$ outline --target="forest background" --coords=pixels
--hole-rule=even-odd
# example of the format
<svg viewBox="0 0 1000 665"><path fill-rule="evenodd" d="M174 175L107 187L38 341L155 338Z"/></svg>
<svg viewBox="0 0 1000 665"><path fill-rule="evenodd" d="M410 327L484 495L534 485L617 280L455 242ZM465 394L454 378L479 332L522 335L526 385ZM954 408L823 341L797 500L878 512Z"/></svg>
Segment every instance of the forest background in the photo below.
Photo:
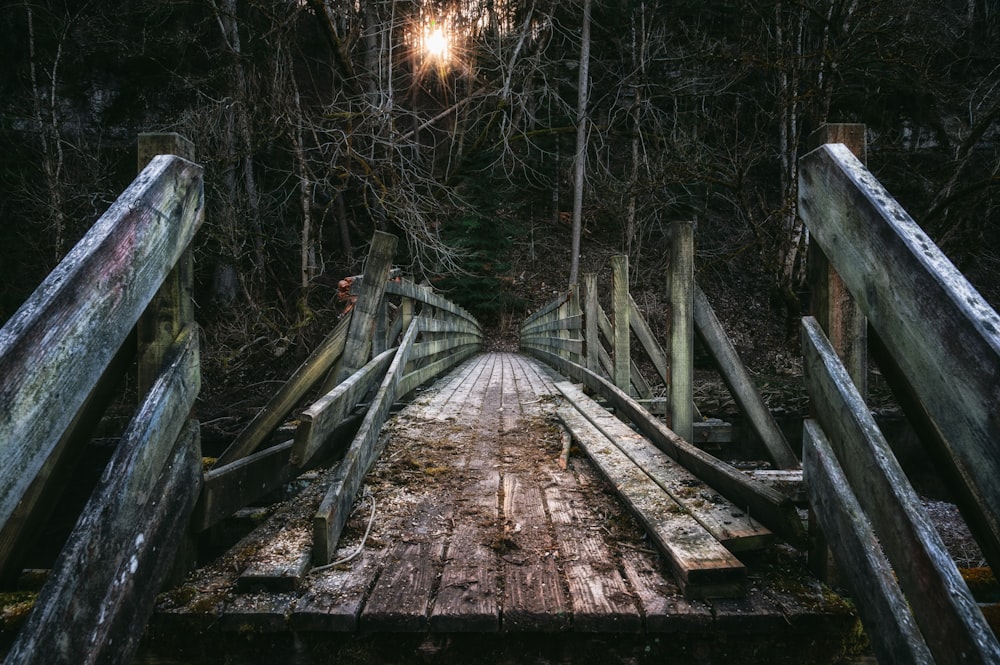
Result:
<svg viewBox="0 0 1000 665"><path fill-rule="evenodd" d="M807 303L804 256L808 238L796 213L797 159L805 152L809 134L826 121L866 124L869 167L994 306L1000 303L1000 2L996 0L451 0L27 0L7 2L0 11L0 318L4 322L134 177L138 133L173 130L192 140L206 172L207 214L195 248L199 314L209 340L203 352L207 371L234 385L280 378L279 366L302 359L341 314L335 296L338 279L360 272L367 241L376 228L400 235L399 266L419 281L428 280L500 333L570 282L572 224L582 223L581 269L607 273L607 256L628 253L636 298L658 330L664 327L663 259L671 220L696 220L697 276L745 357L762 372L796 344L795 321ZM582 199L573 205L578 172L584 173Z"/></svg>

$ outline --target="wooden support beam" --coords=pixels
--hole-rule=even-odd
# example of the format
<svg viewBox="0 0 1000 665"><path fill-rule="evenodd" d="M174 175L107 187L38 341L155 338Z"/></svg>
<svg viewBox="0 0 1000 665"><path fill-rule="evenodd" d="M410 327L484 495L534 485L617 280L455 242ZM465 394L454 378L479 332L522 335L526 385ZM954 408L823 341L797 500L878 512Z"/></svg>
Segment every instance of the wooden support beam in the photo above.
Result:
<svg viewBox="0 0 1000 665"><path fill-rule="evenodd" d="M695 283L693 290L693 318L699 336L713 357L722 378L732 396L746 416L756 434L764 444L776 466L782 469L794 469L799 467L799 462L762 398L750 375L721 325L705 295Z"/></svg>
<svg viewBox="0 0 1000 665"><path fill-rule="evenodd" d="M376 231L372 239L366 263L360 292L353 310L344 352L334 369L331 378L323 387L324 394L329 391L367 363L375 334L376 321L397 244L397 238L392 235Z"/></svg>
<svg viewBox="0 0 1000 665"><path fill-rule="evenodd" d="M907 598L921 632L937 663L1000 663L1000 646L970 593L916 493L902 470L846 370L815 318L804 317L802 323L803 373L818 420L827 434L845 476L853 488L859 504L866 513ZM969 645L963 650L955 650L955 644ZM841 568L853 562L840 560ZM832 539L824 526L831 547Z"/></svg>
<svg viewBox="0 0 1000 665"><path fill-rule="evenodd" d="M682 439L691 440L693 433L693 350L694 328L693 322L694 242L693 222L679 221L672 224L670 230L670 252L668 296L671 314L671 329L670 352L671 369L670 396L671 427Z"/></svg>
<svg viewBox="0 0 1000 665"><path fill-rule="evenodd" d="M408 362L410 351L419 330L419 321L414 319L404 337L359 430L333 478L330 486L313 520L313 556L317 566L330 563L357 492L360 488L364 477L381 452L380 441L380 431L396 398L403 370Z"/></svg>
<svg viewBox="0 0 1000 665"><path fill-rule="evenodd" d="M837 560L844 563L842 574L849 588L876 657L881 663L910 663L932 665L934 661L920 632L907 601L899 587L893 570L878 544L878 539L867 520L831 448L829 441L816 422L808 420L804 424L803 459L807 490L811 507L829 538L831 548Z"/></svg>
<svg viewBox="0 0 1000 665"><path fill-rule="evenodd" d="M628 257L624 255L619 255L611 257L612 272L612 311L614 318L614 322L612 343L614 367L613 377L615 385L625 392L631 394L630 319Z"/></svg>
<svg viewBox="0 0 1000 665"><path fill-rule="evenodd" d="M997 377L1000 373L1000 317L856 157L842 144L826 144L800 159L799 210L815 240L820 244L881 339L939 431L944 448L938 452L943 470L949 471L958 494L965 498L960 505L991 566L1000 570L1000 466L995 443L1000 440L1000 421L996 416Z"/></svg>
<svg viewBox="0 0 1000 665"><path fill-rule="evenodd" d="M601 343L599 338L598 315L599 303L597 289L597 276L593 273L585 273L583 277L584 317L585 365L591 372L600 372L600 357Z"/></svg>
<svg viewBox="0 0 1000 665"><path fill-rule="evenodd" d="M168 350L183 328L194 322L193 285L193 259L191 250L186 247L137 324L138 346L138 392L140 399L150 387L161 370ZM195 150L193 142L176 133L141 133L138 138L137 163L137 172L141 172L156 155L166 154L179 156L191 162L195 162Z"/></svg>
<svg viewBox="0 0 1000 665"><path fill-rule="evenodd" d="M0 525L5 524L99 379L195 233L203 218L202 168L175 156L159 156L141 173L0 331L0 439Z"/></svg>
<svg viewBox="0 0 1000 665"><path fill-rule="evenodd" d="M299 467L306 467L321 450L335 430L350 414L376 383L381 383L385 373L395 354L396 348L383 351L362 368L340 383L336 388L320 398L300 415L290 459L291 463Z"/></svg>
<svg viewBox="0 0 1000 665"><path fill-rule="evenodd" d="M107 466L100 483L84 510L7 658L10 663L32 663L129 662L141 635L141 628L152 611L155 597L169 569L200 489L200 448L197 422L187 420L199 388L197 333L188 327L177 342L167 367L144 399Z"/></svg>
<svg viewBox="0 0 1000 665"><path fill-rule="evenodd" d="M227 465L252 453L271 435L313 386L329 373L330 369L342 354L345 348L351 317L347 316L341 320L333 330L295 371L247 426L217 459L215 466L219 467Z"/></svg>
<svg viewBox="0 0 1000 665"><path fill-rule="evenodd" d="M732 552L762 549L774 542L773 534L741 509L716 493L702 481L671 459L645 438L584 394L580 388L568 382L560 382L555 386L583 416L652 480L716 539Z"/></svg>
<svg viewBox="0 0 1000 665"><path fill-rule="evenodd" d="M837 271L816 241L809 245L809 274L813 314L823 328L862 395L867 397L867 320L858 303L851 295ZM862 124L824 124L810 135L807 142L810 151L825 144L843 143L863 164L867 164L866 126Z"/></svg>
<svg viewBox="0 0 1000 665"><path fill-rule="evenodd" d="M746 592L746 568L690 514L661 488L576 409L562 406L556 413L599 470L609 481L643 526L657 547L665 555L686 598L740 597Z"/></svg>
<svg viewBox="0 0 1000 665"><path fill-rule="evenodd" d="M192 528L197 532L204 531L245 506L288 483L301 470L290 463L289 456L294 441L290 440L254 453L222 466L217 466L205 474L201 495L192 520Z"/></svg>
<svg viewBox="0 0 1000 665"><path fill-rule="evenodd" d="M680 437L657 418L648 413L641 405L606 379L546 351L532 350L532 354L572 379L582 383L605 399L657 446L736 505L747 508L748 513L767 527L793 545L800 546L805 542L805 533L795 508L789 498L753 480L730 465L701 450Z"/></svg>

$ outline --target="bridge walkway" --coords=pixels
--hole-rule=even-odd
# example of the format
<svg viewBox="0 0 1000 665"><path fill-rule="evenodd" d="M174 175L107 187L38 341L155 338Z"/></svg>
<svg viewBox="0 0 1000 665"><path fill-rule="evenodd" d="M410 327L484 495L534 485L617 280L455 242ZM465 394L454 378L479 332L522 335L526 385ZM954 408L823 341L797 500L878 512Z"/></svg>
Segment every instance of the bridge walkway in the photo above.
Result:
<svg viewBox="0 0 1000 665"><path fill-rule="evenodd" d="M297 495L270 506L248 509L228 522L231 529L256 525L221 556L194 572L184 584L161 596L148 630L146 654L231 645L221 635L270 636L253 648L274 648L290 635L333 638L341 648L355 640L395 634L383 647L405 641L459 643L464 634L494 644L539 636L580 645L597 636L620 635L648 650L664 634L673 634L672 653L730 657L767 652L778 662L803 662L801 649L808 645L825 659L835 655L856 621L847 605L809 576L795 551L778 546L741 556L749 571L750 587L742 599L687 600L659 554L601 476L582 454L572 454L564 470L558 462L564 439L553 413L564 400L554 384L563 379L535 359L508 353L487 353L471 358L414 397L383 429L388 447L370 474L341 540L336 565L316 570L310 563L311 521L332 469L301 476Z"/></svg>

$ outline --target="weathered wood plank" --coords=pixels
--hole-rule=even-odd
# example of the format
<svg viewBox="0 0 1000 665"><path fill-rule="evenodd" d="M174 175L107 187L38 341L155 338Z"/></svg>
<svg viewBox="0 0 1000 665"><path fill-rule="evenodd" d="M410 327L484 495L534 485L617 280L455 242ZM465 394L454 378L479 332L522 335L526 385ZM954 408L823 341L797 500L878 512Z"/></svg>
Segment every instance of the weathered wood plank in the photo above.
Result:
<svg viewBox="0 0 1000 665"><path fill-rule="evenodd" d="M350 320L349 316L342 319L335 328L296 370L293 374L225 451L217 459L216 466L223 466L250 454L265 441L313 386L325 376L344 351Z"/></svg>
<svg viewBox="0 0 1000 665"><path fill-rule="evenodd" d="M404 375L400 381L396 397L403 397L419 386L441 374L478 352L480 346L476 344L460 348L450 355L435 361L419 369Z"/></svg>
<svg viewBox="0 0 1000 665"><path fill-rule="evenodd" d="M359 618L376 566L373 556L365 552L348 565L325 570L307 576L305 589L296 602L289 620L289 628L298 631L321 631L353 633L359 629Z"/></svg>
<svg viewBox="0 0 1000 665"><path fill-rule="evenodd" d="M867 397L867 320L857 302L850 293L840 276L829 261L818 243L811 241L807 260L809 271L812 313L820 323L862 395ZM837 123L833 124L823 124L807 138L808 151L828 143L843 143L863 164L867 164L866 126L862 124Z"/></svg>
<svg viewBox="0 0 1000 665"><path fill-rule="evenodd" d="M694 335L693 312L694 260L694 244L693 223L688 221L677 221L670 226L670 240L668 283L667 288L670 307L671 326L670 353L671 378L670 385L670 427L684 440L691 441L694 416L692 408L693 402L694 354L693 341Z"/></svg>
<svg viewBox="0 0 1000 665"><path fill-rule="evenodd" d="M5 460L0 471L0 526L8 521L32 481L165 278L195 234L203 218L202 168L178 157L162 156L155 158L0 330L0 437L0 455Z"/></svg>
<svg viewBox="0 0 1000 665"><path fill-rule="evenodd" d="M530 324L562 306L562 305L570 296L568 291L559 295L551 301L527 317L522 324L522 331L527 328Z"/></svg>
<svg viewBox="0 0 1000 665"><path fill-rule="evenodd" d="M396 349L392 348L381 353L356 372L339 384L336 388L317 400L300 415L290 459L292 464L299 467L305 467L322 448L334 431L348 416L376 383L381 383L385 373L394 356Z"/></svg>
<svg viewBox="0 0 1000 665"><path fill-rule="evenodd" d="M305 577L311 566L311 547L312 533L307 523L298 523L286 527L273 536L256 551L247 566L237 579L236 591L242 593L257 591L286 592L298 591L303 585Z"/></svg>
<svg viewBox="0 0 1000 665"><path fill-rule="evenodd" d="M822 430L812 421L807 420L804 425L803 463L811 507L819 520L837 560L850 563L840 571L855 597L859 614L869 636L873 650L882 663L934 663L933 658L910 610L909 604L899 588L893 570L878 545L878 538L872 530Z"/></svg>
<svg viewBox="0 0 1000 665"><path fill-rule="evenodd" d="M1000 317L863 165L842 144L827 144L800 159L799 209L805 222L909 381L943 436L946 449L940 452L956 475L964 489L966 516L991 566L1000 570L1000 461L995 445L1000 438L1000 420L996 419L997 379L1000 374Z"/></svg>
<svg viewBox="0 0 1000 665"><path fill-rule="evenodd" d="M713 357L723 380L732 396L746 416L755 432L765 446L773 462L781 469L799 468L799 462L760 394L749 373L722 327L705 295L695 283L693 287L693 317L698 334Z"/></svg>
<svg viewBox="0 0 1000 665"><path fill-rule="evenodd" d="M373 632L422 632L428 630L430 606L435 579L440 569L444 543L438 542L400 543L387 557L387 563L361 614L361 630Z"/></svg>
<svg viewBox="0 0 1000 665"><path fill-rule="evenodd" d="M126 633L141 626L152 611L157 586L166 576L200 486L200 451L196 424L187 420L199 386L197 333L187 328L178 341L167 368L150 389L109 462L97 489L89 500L33 610L11 650L10 663L57 663L99 662L128 662L139 636Z"/></svg>
<svg viewBox="0 0 1000 665"><path fill-rule="evenodd" d="M651 329L631 295L629 293L629 304L630 326L652 363L665 387L669 390L671 385L669 362L665 352L657 340Z"/></svg>
<svg viewBox="0 0 1000 665"><path fill-rule="evenodd" d="M463 522L458 524L448 544L448 553L441 575L440 585L430 618L430 630L437 632L461 632L494 633L500 630L500 616L497 579L498 569L498 559L496 554L489 546L490 542L483 528L473 523ZM495 507L496 493L495 487L491 496ZM494 480L498 483L499 476L495 475Z"/></svg>
<svg viewBox="0 0 1000 665"><path fill-rule="evenodd" d="M804 528L791 501L785 496L753 480L730 465L699 449L683 439L646 411L633 399L602 377L587 371L584 367L567 362L556 356L535 350L533 354L565 375L582 383L608 401L636 426L647 437L657 446L736 505L745 506L755 519L792 544L801 545L805 540Z"/></svg>
<svg viewBox="0 0 1000 665"><path fill-rule="evenodd" d="M389 294L405 297L431 306L472 324L478 331L479 323L471 313L440 295L407 281L391 281L386 283L385 292Z"/></svg>
<svg viewBox="0 0 1000 665"><path fill-rule="evenodd" d="M290 455L294 441L290 440L244 457L224 466L217 466L205 474L201 495L192 520L192 528L196 531L202 531L214 525L235 511L285 484L301 470L291 464Z"/></svg>
<svg viewBox="0 0 1000 665"><path fill-rule="evenodd" d="M1000 662L1000 646L973 599L920 501L844 367L815 319L805 316L802 322L803 372L818 420L829 436L845 476L853 488L859 504L867 515L897 576L929 649L938 663L977 663ZM963 653L954 649L955 642L970 645Z"/></svg>
<svg viewBox="0 0 1000 665"><path fill-rule="evenodd" d="M573 407L561 407L557 412L560 419L565 423L586 453L647 530L650 537L666 557L687 598L704 598L738 596L746 591L746 568L680 505L658 486L637 466Z"/></svg>
<svg viewBox="0 0 1000 665"><path fill-rule="evenodd" d="M585 529L602 522L584 501L571 473L552 473L553 482L544 488L545 499L553 525L567 583L573 615L572 625L574 631L632 633L641 631L641 621L635 601L618 569L616 558L602 538Z"/></svg>
<svg viewBox="0 0 1000 665"><path fill-rule="evenodd" d="M334 368L332 375L322 391L328 392L356 371L365 365L369 358L376 321L395 251L397 240L395 236L377 231L373 235L365 267L361 289L352 312L351 320L344 351Z"/></svg>
<svg viewBox="0 0 1000 665"><path fill-rule="evenodd" d="M773 543L774 539L772 532L736 506L718 494L702 481L673 461L651 443L585 395L579 388L569 383L559 383L555 386L569 399L575 409L647 475L721 543L732 552L761 549Z"/></svg>
<svg viewBox="0 0 1000 665"><path fill-rule="evenodd" d="M628 263L628 257L624 255L616 255L611 258L612 276L612 311L614 319L613 336L612 340L613 378L615 385L628 394L631 389L630 322L629 308L630 310Z"/></svg>
<svg viewBox="0 0 1000 665"><path fill-rule="evenodd" d="M709 632L713 622L712 610L705 600L687 600L676 585L661 572L658 555L653 552L623 548L621 559L623 571L638 599L644 618L644 628L647 633L690 633Z"/></svg>
<svg viewBox="0 0 1000 665"><path fill-rule="evenodd" d="M593 372L599 372L599 355L598 350L600 345L598 321L598 307L597 278L594 273L586 273L583 277L584 323L584 335L586 354L585 366Z"/></svg>
<svg viewBox="0 0 1000 665"><path fill-rule="evenodd" d="M547 632L569 629L571 610L554 557L537 554L553 551L554 547L552 536L548 531L541 488L516 474L506 474L503 478L503 516L507 525L503 540L513 545L502 556L504 573L503 628L505 632L541 631Z"/></svg>
<svg viewBox="0 0 1000 665"><path fill-rule="evenodd" d="M317 564L324 565L330 562L341 532L350 512L350 507L366 473L381 452L380 431L397 396L397 390L403 369L408 361L409 352L417 334L419 323L415 319L406 333L359 430L338 468L327 493L313 521L314 539L314 559Z"/></svg>

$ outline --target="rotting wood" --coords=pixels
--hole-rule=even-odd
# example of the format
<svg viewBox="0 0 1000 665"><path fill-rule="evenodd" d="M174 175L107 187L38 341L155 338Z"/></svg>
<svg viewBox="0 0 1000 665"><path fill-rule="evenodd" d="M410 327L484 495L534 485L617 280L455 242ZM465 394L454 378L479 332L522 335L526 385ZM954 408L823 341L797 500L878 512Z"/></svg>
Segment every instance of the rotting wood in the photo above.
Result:
<svg viewBox="0 0 1000 665"><path fill-rule="evenodd" d="M323 378L341 355L345 347L350 320L350 315L340 320L334 329L297 369L247 426L217 459L215 466L221 467L252 453L266 440L314 385Z"/></svg>
<svg viewBox="0 0 1000 665"><path fill-rule="evenodd" d="M773 462L781 469L795 469L801 465L763 400L750 375L722 327L705 295L695 283L693 287L693 317L698 334L711 354L729 391L747 418L759 438L765 446Z"/></svg>
<svg viewBox="0 0 1000 665"><path fill-rule="evenodd" d="M559 417L570 429L578 442L597 467L609 480L623 500L628 505L662 553L667 557L686 598L711 598L743 595L746 587L746 568L724 547L681 505L672 498L577 410L570 407L561 407L557 412Z"/></svg>
<svg viewBox="0 0 1000 665"><path fill-rule="evenodd" d="M299 467L305 467L324 446L333 432L344 421L376 383L381 383L384 374L392 360L396 349L390 349L383 352L342 382L333 390L321 397L300 414L290 458L292 464Z"/></svg>
<svg viewBox="0 0 1000 665"><path fill-rule="evenodd" d="M322 389L325 394L367 363L371 347L376 321L396 247L397 237L376 230L372 238L360 292L352 314L344 351L334 367L332 374Z"/></svg>
<svg viewBox="0 0 1000 665"><path fill-rule="evenodd" d="M154 382L174 341L184 327L194 323L193 278L194 273L192 252L189 248L182 253L137 323L138 362L137 366L138 394L141 398ZM137 155L137 172L141 172L153 157L159 154L169 154L181 157L191 162L195 161L195 151L193 143L177 133L154 134L144 132L138 136Z"/></svg>
<svg viewBox="0 0 1000 665"><path fill-rule="evenodd" d="M10 652L9 663L79 663L82 655L92 659L84 662L128 662L139 635L128 636L128 630L137 631L152 611L155 594L168 571L200 488L200 447L196 423L187 420L199 388L197 332L188 327L169 356L169 364L148 392L107 466L101 480L68 539L49 580Z"/></svg>
<svg viewBox="0 0 1000 665"><path fill-rule="evenodd" d="M747 512L764 525L793 545L800 546L805 542L804 528L790 499L776 491L753 480L738 470L681 438L643 408L633 399L602 377L588 371L584 368L542 351L534 350L533 355L571 378L585 384L588 388L606 399L658 447L739 507L746 506Z"/></svg>
<svg viewBox="0 0 1000 665"><path fill-rule="evenodd" d="M800 159L799 210L811 233L838 272L918 396L940 432L945 448L938 452L951 463L938 465L963 487L965 516L992 568L1000 569L1000 460L996 453L996 443L1000 438L1000 420L996 419L997 379L1000 374L1000 317L905 211L844 145L828 143Z"/></svg>
<svg viewBox="0 0 1000 665"><path fill-rule="evenodd" d="M722 544L733 552L761 549L775 542L773 534L741 509L725 499L692 474L668 457L650 442L597 404L570 382L556 383L557 389L571 402L572 406L652 480L693 517Z"/></svg>
<svg viewBox="0 0 1000 665"><path fill-rule="evenodd" d="M599 353L601 346L599 335L598 318L597 313L598 307L597 278L594 273L585 273L583 277L584 318L585 324L584 334L585 346L585 365L590 371L598 372L600 368Z"/></svg>
<svg viewBox="0 0 1000 665"><path fill-rule="evenodd" d="M321 565L329 563L349 514L351 505L365 475L382 450L380 431L397 396L397 391L402 371L408 361L409 352L419 329L419 321L415 319L405 335L359 430L338 468L327 493L313 521L314 539L314 561Z"/></svg>
<svg viewBox="0 0 1000 665"><path fill-rule="evenodd" d="M938 663L1000 663L1000 646L967 588L916 493L897 461L856 387L815 319L804 316L802 323L803 373L819 421L829 437L843 471L893 567L929 649ZM955 643L970 645L964 650L955 650ZM824 525L828 541L833 539Z"/></svg>
<svg viewBox="0 0 1000 665"><path fill-rule="evenodd" d="M311 566L311 531L308 523L297 523L283 528L258 550L254 554L252 559L237 579L236 591L242 593L263 590L278 592L287 592L296 591L303 587L305 576Z"/></svg>
<svg viewBox="0 0 1000 665"><path fill-rule="evenodd" d="M670 401L670 428L684 440L691 441L694 416L692 408L693 400L694 348L693 301L694 273L694 239L693 222L677 221L670 226L670 236L668 294L671 320L670 341L670 364L671 376L669 397Z"/></svg>
<svg viewBox="0 0 1000 665"><path fill-rule="evenodd" d="M867 358L867 319L834 267L829 261L818 243L811 241L807 260L809 272L812 314L817 318L862 395L867 398L868 363ZM862 163L867 165L866 127L862 124L823 124L810 135L807 141L809 151L827 143L843 143Z"/></svg>
<svg viewBox="0 0 1000 665"><path fill-rule="evenodd" d="M85 450L85 444L91 437L105 411L116 395L136 354L135 337L130 336L116 354L86 401L35 478L10 518L0 531L0 581L14 581L21 572L23 559L36 544L59 501Z"/></svg>
<svg viewBox="0 0 1000 665"><path fill-rule="evenodd" d="M358 631L360 614L375 568L374 557L364 551L351 565L310 574L306 577L304 591L297 599L289 619L289 626L292 630L352 633Z"/></svg>
<svg viewBox="0 0 1000 665"><path fill-rule="evenodd" d="M657 555L651 552L622 548L621 561L624 573L636 595L643 612L645 633L707 633L711 630L713 619L711 607L707 601L686 599L672 580L661 573Z"/></svg>
<svg viewBox="0 0 1000 665"><path fill-rule="evenodd" d="M627 393L631 392L631 376L629 294L628 257L624 255L616 255L611 258L612 276L612 309L614 320L612 343L613 351L612 355L614 364L613 375L614 382L617 387Z"/></svg>
<svg viewBox="0 0 1000 665"><path fill-rule="evenodd" d="M546 523L542 491L538 485L517 474L504 474L502 485L503 516L505 525L504 542L509 540L512 546L502 557L505 582L504 591L502 625L505 632L541 631L546 632L565 630L570 626L571 610L554 557L544 555L554 549L554 543L549 531L518 529L519 524L537 525Z"/></svg>
<svg viewBox="0 0 1000 665"><path fill-rule="evenodd" d="M588 529L601 521L586 503L571 473L553 473L551 482L543 490L563 564L573 615L573 630L579 632L638 633L641 629L641 622L635 600L617 567L616 558L602 537Z"/></svg>
<svg viewBox="0 0 1000 665"><path fill-rule="evenodd" d="M804 424L803 463L810 503L828 538L830 547L839 561L851 563L840 571L857 601L858 612L869 636L873 651L882 663L935 663L895 578L895 574L878 545L878 538L872 530L823 432L814 421L806 420Z"/></svg>
<svg viewBox="0 0 1000 665"><path fill-rule="evenodd" d="M203 218L202 168L175 156L158 156L141 173L0 330L0 442L4 463L0 472L0 524L5 524L64 432L163 281L193 237Z"/></svg>
<svg viewBox="0 0 1000 665"><path fill-rule="evenodd" d="M290 440L249 455L224 466L213 468L205 474L200 498L192 519L192 526L195 531L204 531L239 509L285 484L294 477L299 470L291 464L289 457L294 441Z"/></svg>

